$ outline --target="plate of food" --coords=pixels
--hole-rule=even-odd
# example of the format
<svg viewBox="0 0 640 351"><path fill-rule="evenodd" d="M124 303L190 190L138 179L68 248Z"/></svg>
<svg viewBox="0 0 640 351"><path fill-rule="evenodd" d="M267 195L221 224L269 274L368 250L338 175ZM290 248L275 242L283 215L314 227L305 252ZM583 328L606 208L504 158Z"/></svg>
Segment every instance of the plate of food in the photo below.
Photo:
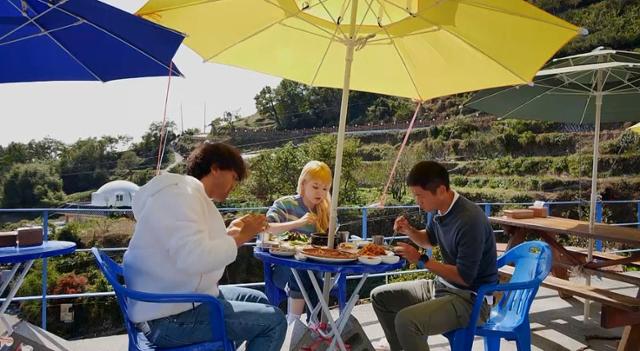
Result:
<svg viewBox="0 0 640 351"><path fill-rule="evenodd" d="M315 247L313 248L307 248L302 250L302 253L309 258L320 262L333 263L338 263L349 262L354 261L358 259L358 255L353 253L343 251L334 249L320 248Z"/></svg>
<svg viewBox="0 0 640 351"><path fill-rule="evenodd" d="M276 256L290 257L295 255L297 251L294 247L290 247L283 246L279 247L273 247L269 249L269 253Z"/></svg>
<svg viewBox="0 0 640 351"><path fill-rule="evenodd" d="M287 231L283 233L278 236L278 240L281 242L285 242L291 245L292 246L302 246L307 245L310 243L310 239L307 235L300 233Z"/></svg>
<svg viewBox="0 0 640 351"><path fill-rule="evenodd" d="M382 261L381 256L359 256L358 259L358 261L364 264L369 265L376 265L381 263Z"/></svg>
<svg viewBox="0 0 640 351"><path fill-rule="evenodd" d="M389 254L389 253L393 254L393 253L387 250L383 246L371 243L370 243L358 250L358 255L361 256L384 256Z"/></svg>

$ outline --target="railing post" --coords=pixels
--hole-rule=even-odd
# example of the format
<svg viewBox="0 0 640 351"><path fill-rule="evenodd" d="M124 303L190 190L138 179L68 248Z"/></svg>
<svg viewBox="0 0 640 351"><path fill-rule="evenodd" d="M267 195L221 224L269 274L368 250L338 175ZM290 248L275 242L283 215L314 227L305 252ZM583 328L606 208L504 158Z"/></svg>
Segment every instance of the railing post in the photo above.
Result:
<svg viewBox="0 0 640 351"><path fill-rule="evenodd" d="M46 330L47 322L47 298L46 300L47 292L47 273L48 267L46 258L42 258L42 302L41 321L41 325L42 329ZM44 210L43 213L43 241L48 241L48 211Z"/></svg>
<svg viewBox="0 0 640 351"><path fill-rule="evenodd" d="M367 207L363 207L362 210L362 231L361 235L363 239L366 239L368 235L367 231L368 231L367 225L368 219L368 209Z"/></svg>
<svg viewBox="0 0 640 351"><path fill-rule="evenodd" d="M640 229L640 201L638 201L637 204L637 220L638 224L637 225L638 229Z"/></svg>
<svg viewBox="0 0 640 351"><path fill-rule="evenodd" d="M597 201L596 204L595 222L598 223L602 223L603 217L603 204L601 201ZM602 240L596 240L595 245L596 251L602 251Z"/></svg>
<svg viewBox="0 0 640 351"><path fill-rule="evenodd" d="M484 211L486 216L489 217L491 216L491 204L489 203L485 203L484 206Z"/></svg>

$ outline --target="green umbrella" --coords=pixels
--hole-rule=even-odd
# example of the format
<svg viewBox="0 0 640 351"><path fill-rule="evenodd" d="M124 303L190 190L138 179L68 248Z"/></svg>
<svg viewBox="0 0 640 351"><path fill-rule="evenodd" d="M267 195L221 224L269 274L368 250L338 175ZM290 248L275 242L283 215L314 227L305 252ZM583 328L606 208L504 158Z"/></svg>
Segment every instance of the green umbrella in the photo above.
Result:
<svg viewBox="0 0 640 351"><path fill-rule="evenodd" d="M477 93L467 102L466 106L504 118L530 119L585 124L595 124L594 151L591 197L590 226L594 225L599 137L600 126L601 122L619 122L640 120L640 54L634 52L596 49L592 52L556 59L547 64L535 77L532 84L484 90Z"/></svg>
<svg viewBox="0 0 640 351"><path fill-rule="evenodd" d="M605 50L600 48L588 53L555 59L545 66L535 77L531 84L484 90L477 93L467 102L466 106L495 115L501 118L530 119L595 125L592 180L590 202L589 224L592 231L595 221L595 213L600 126L601 122L619 122L640 120L640 54L634 52L614 50ZM593 244L591 240L589 247L589 260L591 260ZM585 313L588 313L588 304L585 304Z"/></svg>

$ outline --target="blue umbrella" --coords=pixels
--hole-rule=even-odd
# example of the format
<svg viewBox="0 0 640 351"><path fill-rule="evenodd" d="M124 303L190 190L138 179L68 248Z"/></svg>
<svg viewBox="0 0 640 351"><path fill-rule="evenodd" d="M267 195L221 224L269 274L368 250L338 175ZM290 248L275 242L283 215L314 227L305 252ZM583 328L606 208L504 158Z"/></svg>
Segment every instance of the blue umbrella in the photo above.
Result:
<svg viewBox="0 0 640 351"><path fill-rule="evenodd" d="M182 34L153 23L96 0L0 0L0 83L67 80L84 81L96 80L105 82L118 79L157 76L168 76L170 69L172 75L182 75L170 62L184 38Z"/></svg>

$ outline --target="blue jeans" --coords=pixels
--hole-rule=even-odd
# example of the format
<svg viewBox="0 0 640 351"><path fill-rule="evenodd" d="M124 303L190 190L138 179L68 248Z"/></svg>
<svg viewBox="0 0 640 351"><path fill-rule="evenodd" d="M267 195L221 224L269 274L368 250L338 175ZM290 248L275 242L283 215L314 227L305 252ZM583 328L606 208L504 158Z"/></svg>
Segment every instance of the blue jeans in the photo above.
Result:
<svg viewBox="0 0 640 351"><path fill-rule="evenodd" d="M274 266L272 279L274 284L279 288L286 291L288 296L292 298L301 299L303 298L300 287L296 281L294 276L289 267L278 265ZM311 304L315 307L318 303L318 297L314 289L307 271L305 270L296 270L299 276L303 286L308 295ZM322 288L323 284L322 274L318 272L314 272L316 278L320 287Z"/></svg>
<svg viewBox="0 0 640 351"><path fill-rule="evenodd" d="M266 296L259 291L247 288L220 286L220 294L218 298L223 306L226 331L229 338L237 344L247 340L247 351L279 351L284 341L287 328L286 320L283 313L276 307L269 305ZM212 333L209 321L209 305L201 304L193 309L171 316L149 321L150 332L146 334L147 339L156 346L164 348L173 347L204 342L212 339Z"/></svg>

